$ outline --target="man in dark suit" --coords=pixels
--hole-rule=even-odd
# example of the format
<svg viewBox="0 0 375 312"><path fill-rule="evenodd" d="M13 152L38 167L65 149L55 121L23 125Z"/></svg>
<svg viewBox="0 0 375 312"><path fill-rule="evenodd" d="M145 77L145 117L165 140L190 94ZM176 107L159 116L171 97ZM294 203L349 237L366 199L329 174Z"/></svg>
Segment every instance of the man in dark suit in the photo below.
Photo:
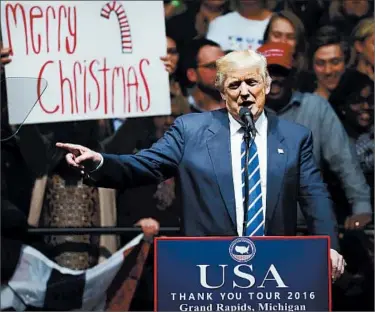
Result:
<svg viewBox="0 0 375 312"><path fill-rule="evenodd" d="M178 118L168 132L150 148L133 155L115 155L101 154L82 146L57 142L57 146L70 152L65 156L68 163L86 175L87 180L103 187L114 188L128 188L151 183L157 183L176 175L181 184L182 196L182 231L187 236L232 235L260 236L265 235L296 235L297 200L306 216L311 234L319 235L329 235L331 239L331 256L334 279L344 272L345 260L337 253L338 243L336 224L329 195L313 158L311 132L306 128L297 124L279 119L274 115L264 112L265 99L270 87L271 80L269 76L265 57L254 51L237 51L228 54L217 61L217 75L216 84L226 104L227 109L195 114L189 114ZM244 197L244 150L246 146L244 124L239 115L241 107L249 108L254 119L256 132L249 144L248 169L248 198Z"/></svg>

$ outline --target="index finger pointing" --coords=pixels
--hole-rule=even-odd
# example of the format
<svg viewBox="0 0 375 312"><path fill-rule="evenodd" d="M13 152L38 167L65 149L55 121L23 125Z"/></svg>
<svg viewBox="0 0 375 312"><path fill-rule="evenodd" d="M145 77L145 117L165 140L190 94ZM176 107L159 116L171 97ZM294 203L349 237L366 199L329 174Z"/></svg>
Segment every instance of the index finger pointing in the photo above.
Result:
<svg viewBox="0 0 375 312"><path fill-rule="evenodd" d="M69 143L65 143L57 142L55 146L69 151L72 152L80 151L82 148L81 146L74 144Z"/></svg>

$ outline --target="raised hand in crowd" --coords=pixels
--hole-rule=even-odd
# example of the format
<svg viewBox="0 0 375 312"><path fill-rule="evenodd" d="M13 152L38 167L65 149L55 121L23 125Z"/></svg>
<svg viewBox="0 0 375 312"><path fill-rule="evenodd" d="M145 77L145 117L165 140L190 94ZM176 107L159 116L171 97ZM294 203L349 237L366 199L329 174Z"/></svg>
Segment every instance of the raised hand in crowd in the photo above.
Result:
<svg viewBox="0 0 375 312"><path fill-rule="evenodd" d="M2 44L0 44L1 48L0 53L1 53L1 57L0 61L1 63L1 67L11 62L12 60L10 56L11 50L10 48L4 48L3 49Z"/></svg>
<svg viewBox="0 0 375 312"><path fill-rule="evenodd" d="M160 226L159 222L152 218L142 218L134 225L137 226L141 227L142 230L146 237L148 237L153 236L158 234L160 227Z"/></svg>

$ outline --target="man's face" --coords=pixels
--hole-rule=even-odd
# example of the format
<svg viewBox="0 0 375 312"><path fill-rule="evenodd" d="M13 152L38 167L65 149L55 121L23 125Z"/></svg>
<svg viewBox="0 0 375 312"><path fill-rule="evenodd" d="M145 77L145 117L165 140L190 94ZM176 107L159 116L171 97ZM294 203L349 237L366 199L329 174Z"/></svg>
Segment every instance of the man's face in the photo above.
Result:
<svg viewBox="0 0 375 312"><path fill-rule="evenodd" d="M275 100L279 100L284 99L286 93L290 92L291 86L289 76L289 70L280 66L274 65L272 65L268 67L269 73L272 80L270 91L268 94L267 99Z"/></svg>
<svg viewBox="0 0 375 312"><path fill-rule="evenodd" d="M217 70L216 69L216 61L225 55L221 48L213 46L205 46L200 49L198 54L197 61L197 67L195 71L195 74L192 81L206 88L215 89L215 82Z"/></svg>
<svg viewBox="0 0 375 312"><path fill-rule="evenodd" d="M268 90L267 90L264 78L259 67L243 65L243 66L233 70L227 74L224 83L224 87L222 92L222 96L226 102L226 106L228 110L234 118L239 119L239 112L241 107L248 107L251 111L255 120L260 116L264 108L265 102L265 97Z"/></svg>
<svg viewBox="0 0 375 312"><path fill-rule="evenodd" d="M315 52L313 60L313 67L318 81L318 85L323 88L331 91L336 88L339 82L341 77L345 70L345 61L344 54L339 44L331 44L333 45L322 46Z"/></svg>

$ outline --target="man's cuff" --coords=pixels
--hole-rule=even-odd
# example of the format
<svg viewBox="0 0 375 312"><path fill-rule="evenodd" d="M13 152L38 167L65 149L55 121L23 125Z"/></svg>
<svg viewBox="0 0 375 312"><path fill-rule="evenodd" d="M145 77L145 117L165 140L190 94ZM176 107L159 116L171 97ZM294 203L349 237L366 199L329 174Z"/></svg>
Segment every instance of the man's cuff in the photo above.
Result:
<svg viewBox="0 0 375 312"><path fill-rule="evenodd" d="M352 214L365 214L372 213L372 208L370 203L368 202L361 202L359 203L354 203L352 209Z"/></svg>
<svg viewBox="0 0 375 312"><path fill-rule="evenodd" d="M100 169L103 165L104 161L104 159L102 155L101 156L101 160L99 164L94 170L90 171L90 173L93 173Z"/></svg>

